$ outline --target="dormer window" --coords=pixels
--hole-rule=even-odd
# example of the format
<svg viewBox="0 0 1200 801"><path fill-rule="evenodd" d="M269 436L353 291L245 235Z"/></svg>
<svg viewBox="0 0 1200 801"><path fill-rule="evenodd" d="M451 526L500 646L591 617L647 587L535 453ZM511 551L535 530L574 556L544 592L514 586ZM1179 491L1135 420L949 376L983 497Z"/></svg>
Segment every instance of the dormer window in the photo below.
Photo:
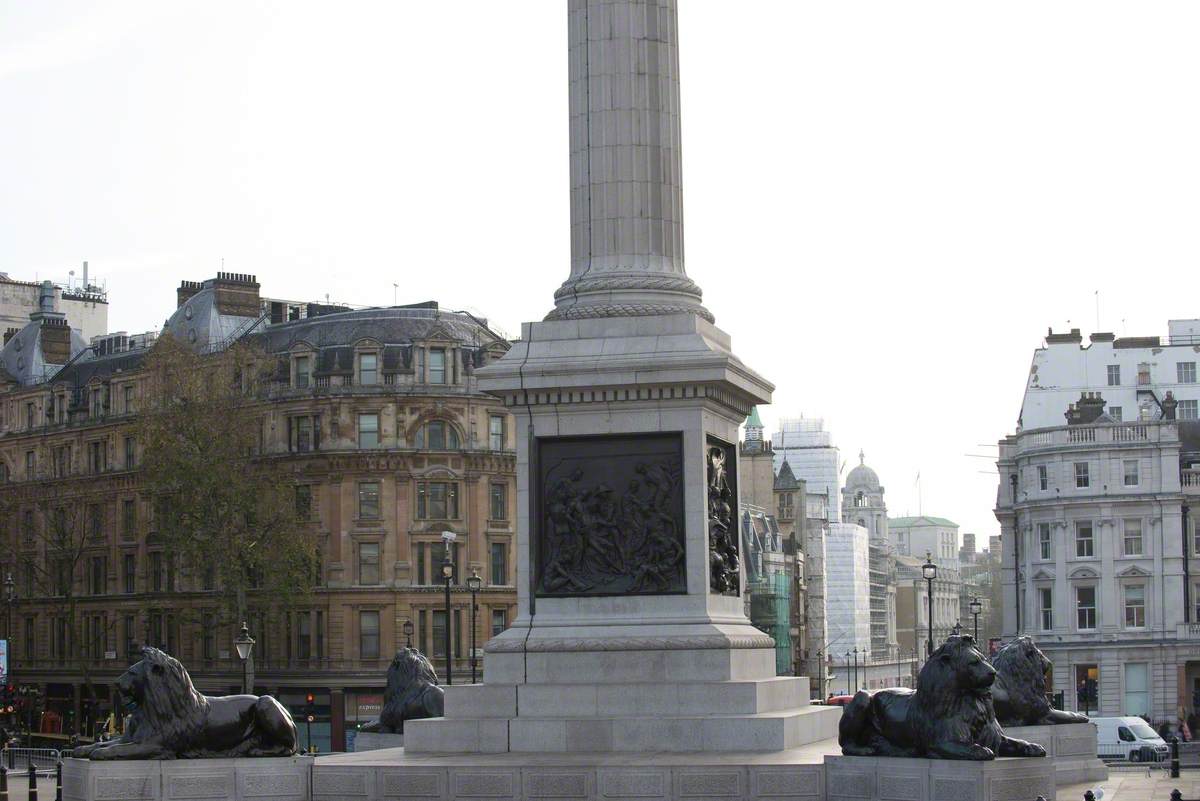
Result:
<svg viewBox="0 0 1200 801"><path fill-rule="evenodd" d="M446 350L443 348L431 348L429 351L429 383L434 384L447 384L446 361Z"/></svg>
<svg viewBox="0 0 1200 801"><path fill-rule="evenodd" d="M307 355L295 357L295 379L294 386L297 388L306 388L310 386L311 378L311 357Z"/></svg>
<svg viewBox="0 0 1200 801"><path fill-rule="evenodd" d="M359 381L360 385L374 385L378 383L378 354L374 353L363 353L358 356L359 366Z"/></svg>

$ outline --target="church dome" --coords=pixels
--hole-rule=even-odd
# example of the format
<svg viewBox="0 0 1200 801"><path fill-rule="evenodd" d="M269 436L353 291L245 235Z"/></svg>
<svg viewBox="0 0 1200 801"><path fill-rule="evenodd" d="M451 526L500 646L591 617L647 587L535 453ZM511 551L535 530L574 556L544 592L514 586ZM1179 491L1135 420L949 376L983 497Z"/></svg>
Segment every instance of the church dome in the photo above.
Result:
<svg viewBox="0 0 1200 801"><path fill-rule="evenodd" d="M847 489L862 489L877 490L881 488L879 479L875 471L863 463L864 455L860 450L860 464L851 470L847 477L845 485Z"/></svg>

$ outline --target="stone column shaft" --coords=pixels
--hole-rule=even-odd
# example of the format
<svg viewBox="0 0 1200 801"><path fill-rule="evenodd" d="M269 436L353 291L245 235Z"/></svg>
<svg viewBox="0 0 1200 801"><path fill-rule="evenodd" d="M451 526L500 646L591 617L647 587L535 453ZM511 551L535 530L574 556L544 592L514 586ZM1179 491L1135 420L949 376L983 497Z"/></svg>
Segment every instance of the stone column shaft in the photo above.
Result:
<svg viewBox="0 0 1200 801"><path fill-rule="evenodd" d="M689 312L713 319L701 304L701 291L685 274L681 168L681 140L676 0L569 0L570 150L571 206L571 274L555 295L556 308L548 318L606 317Z"/></svg>

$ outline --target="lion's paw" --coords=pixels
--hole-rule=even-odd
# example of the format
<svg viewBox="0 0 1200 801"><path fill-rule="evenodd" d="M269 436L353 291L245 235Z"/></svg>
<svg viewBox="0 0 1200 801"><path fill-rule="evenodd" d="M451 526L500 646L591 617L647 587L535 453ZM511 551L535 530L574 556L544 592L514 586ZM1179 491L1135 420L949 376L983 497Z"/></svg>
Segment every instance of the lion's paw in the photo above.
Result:
<svg viewBox="0 0 1200 801"><path fill-rule="evenodd" d="M1026 743L1023 749L1023 755L1027 757L1046 757L1046 751L1044 747L1035 743Z"/></svg>

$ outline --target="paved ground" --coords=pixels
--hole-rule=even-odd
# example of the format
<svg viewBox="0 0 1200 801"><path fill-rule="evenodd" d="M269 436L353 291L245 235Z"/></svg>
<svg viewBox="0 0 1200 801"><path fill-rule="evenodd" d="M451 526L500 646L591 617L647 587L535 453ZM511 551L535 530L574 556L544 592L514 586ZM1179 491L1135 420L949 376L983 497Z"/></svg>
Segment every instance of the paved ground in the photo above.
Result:
<svg viewBox="0 0 1200 801"><path fill-rule="evenodd" d="M1150 772L1110 772L1110 779L1098 784L1082 784L1058 789L1057 801L1082 801L1086 789L1103 789L1103 801L1169 801L1171 791L1176 788L1180 789L1185 800L1200 799L1200 770L1182 771L1180 779L1171 779L1166 771L1157 770Z"/></svg>
<svg viewBox="0 0 1200 801"><path fill-rule="evenodd" d="M11 781L14 777L10 772L9 779L9 801L28 801L28 776L21 776L18 782ZM55 778L40 777L38 783L38 801L54 801L55 795Z"/></svg>

